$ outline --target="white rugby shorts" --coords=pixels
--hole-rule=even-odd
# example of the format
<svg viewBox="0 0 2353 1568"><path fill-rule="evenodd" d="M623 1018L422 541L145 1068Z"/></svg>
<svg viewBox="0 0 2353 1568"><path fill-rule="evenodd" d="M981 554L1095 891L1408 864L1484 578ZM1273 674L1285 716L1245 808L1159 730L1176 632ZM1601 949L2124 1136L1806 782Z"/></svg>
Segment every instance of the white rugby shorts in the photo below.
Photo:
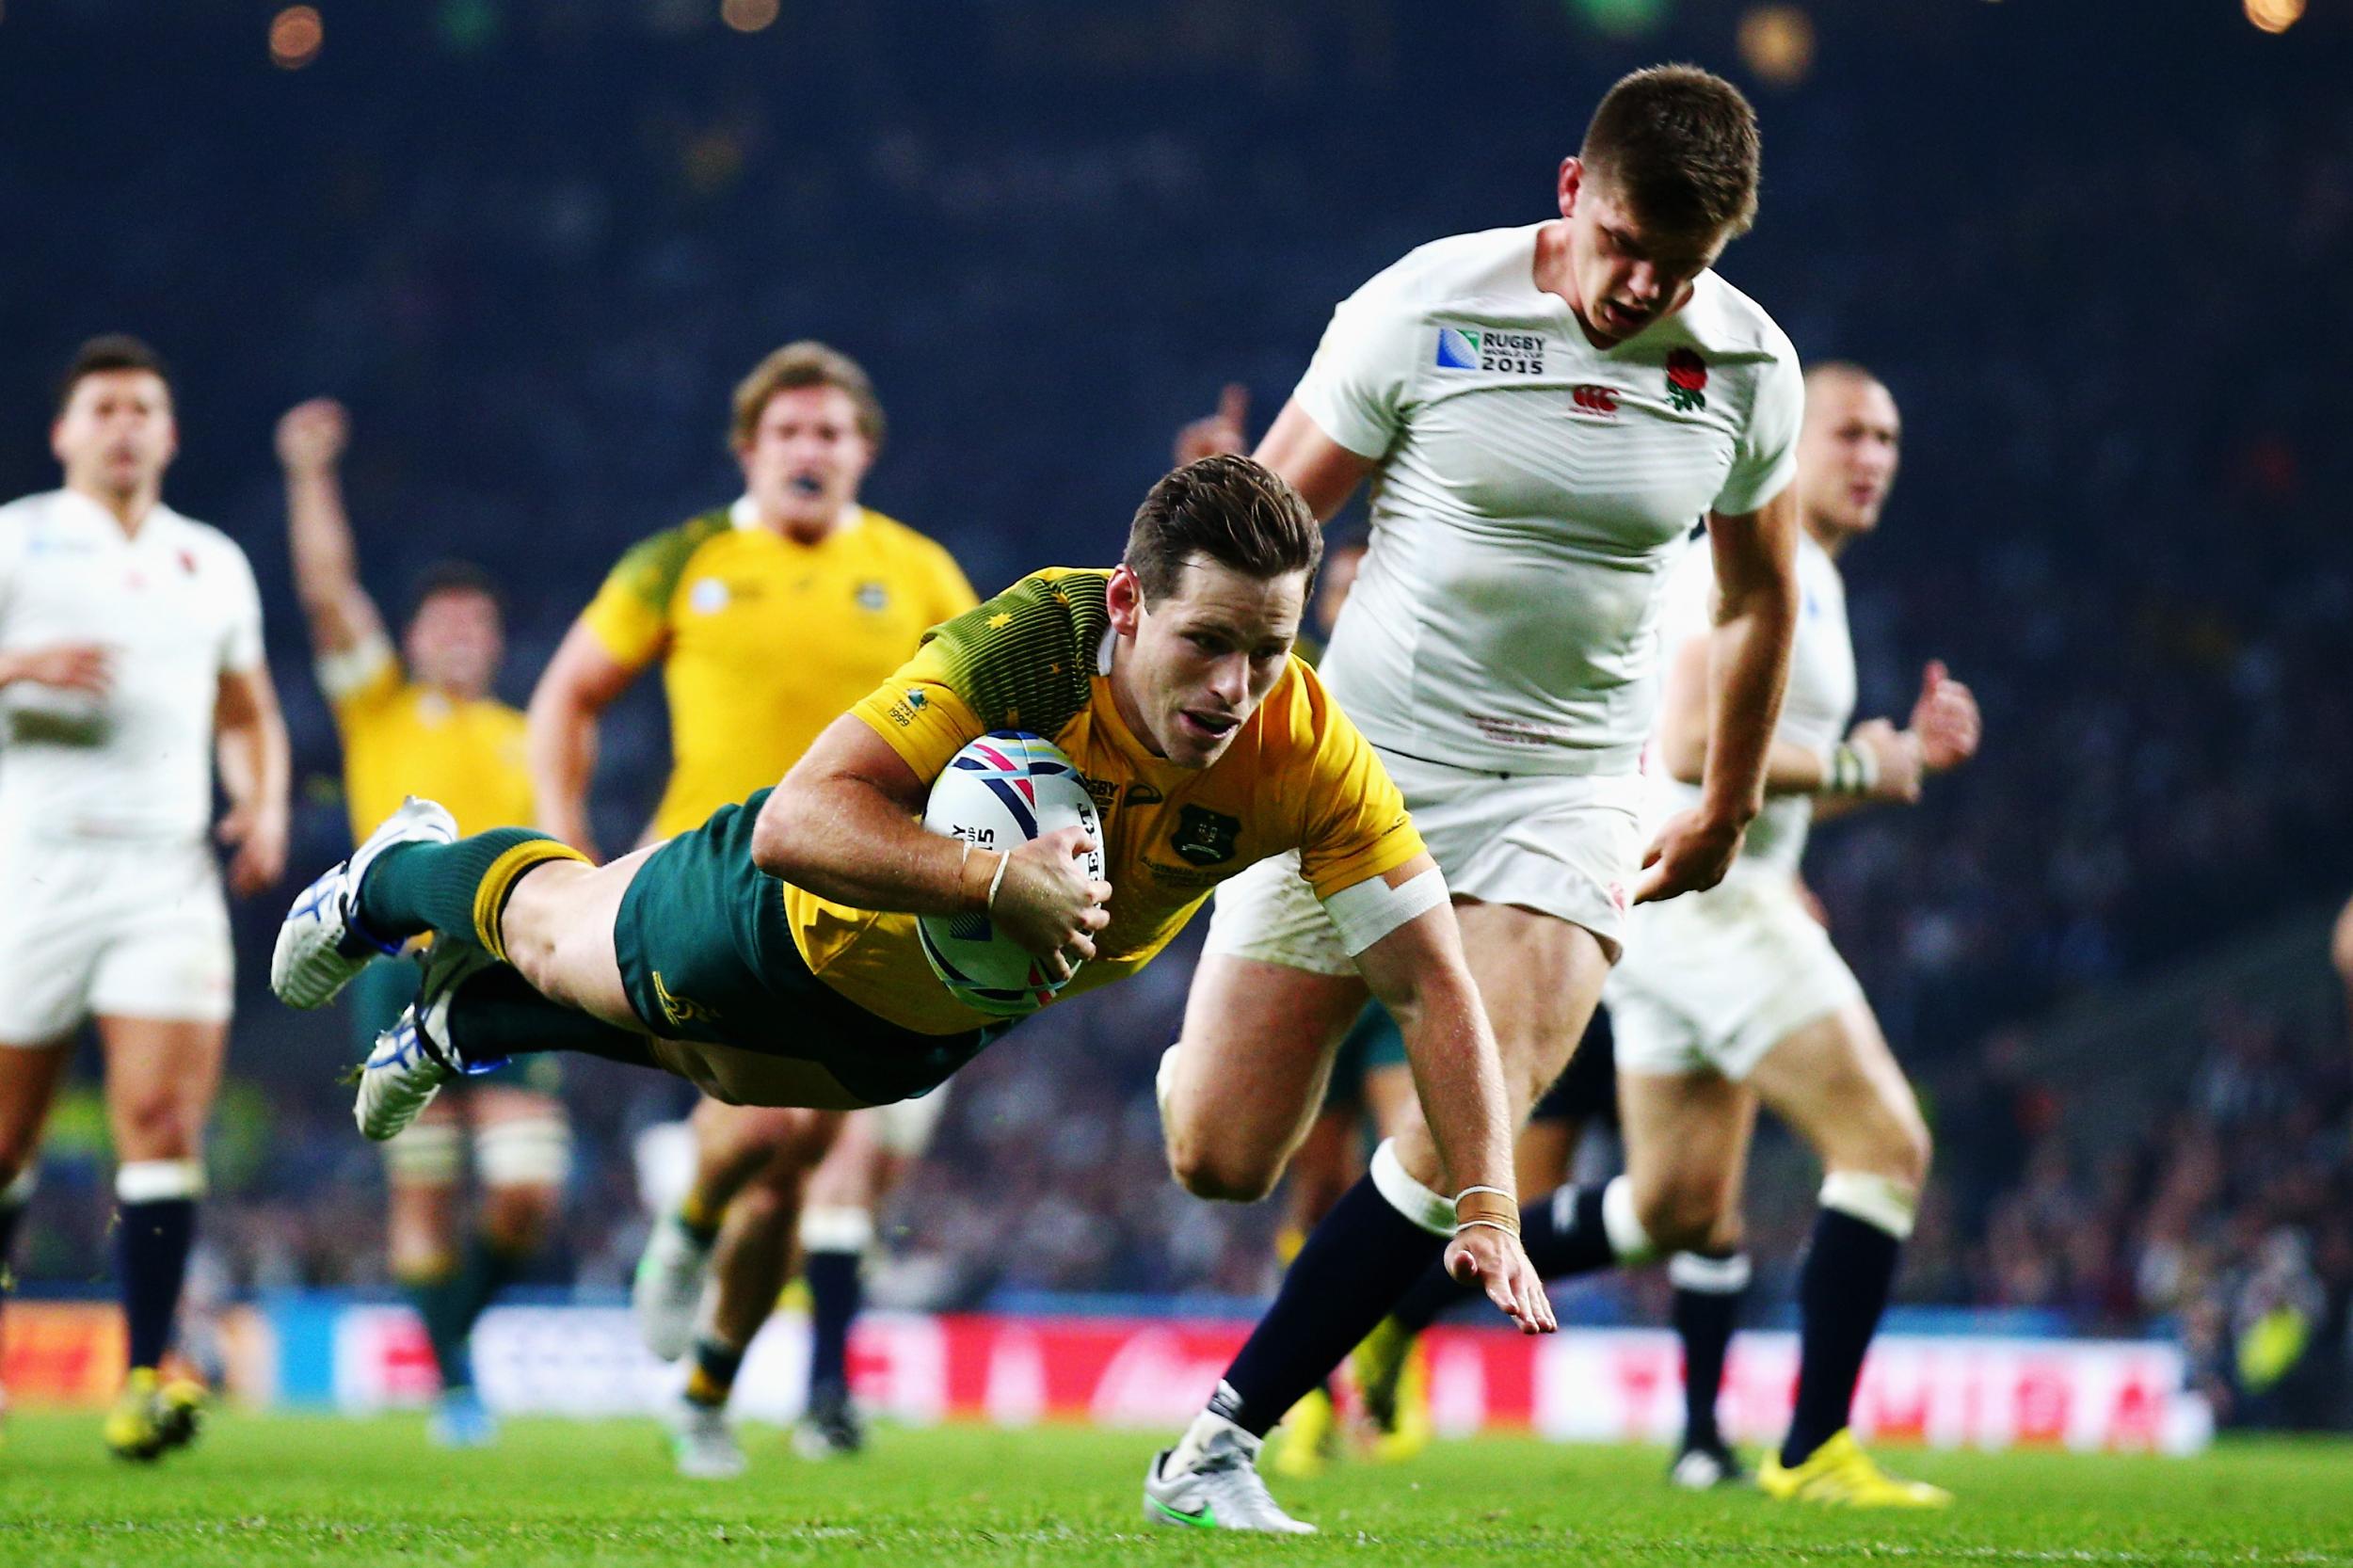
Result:
<svg viewBox="0 0 2353 1568"><path fill-rule="evenodd" d="M875 1141L882 1149L906 1160L918 1159L926 1151L950 1098L952 1080L922 1096L870 1109L856 1113L872 1118Z"/></svg>
<svg viewBox="0 0 2353 1568"><path fill-rule="evenodd" d="M61 837L0 842L0 1045L22 1047L53 1044L96 1015L217 1023L231 1016L234 963L229 920L217 867L206 844Z"/></svg>
<svg viewBox="0 0 2353 1568"><path fill-rule="evenodd" d="M1526 906L1592 931L1614 960L1626 938L1626 909L1643 844L1640 818L1644 785L1640 776L1503 775L1435 764L1383 752L1381 756L1456 899ZM1218 887L1205 950L1335 976L1356 972L1330 920L1300 872L1299 856L1294 853L1260 862Z"/></svg>
<svg viewBox="0 0 2353 1568"><path fill-rule="evenodd" d="M1744 1080L1775 1045L1801 1026L1833 1013L1862 995L1860 985L1821 926L1804 907L1793 881L1776 872L1735 876L1713 889L1641 906L1633 912L1630 950L1605 986L1619 1071L1674 1076L1712 1072L1733 1081Z"/></svg>

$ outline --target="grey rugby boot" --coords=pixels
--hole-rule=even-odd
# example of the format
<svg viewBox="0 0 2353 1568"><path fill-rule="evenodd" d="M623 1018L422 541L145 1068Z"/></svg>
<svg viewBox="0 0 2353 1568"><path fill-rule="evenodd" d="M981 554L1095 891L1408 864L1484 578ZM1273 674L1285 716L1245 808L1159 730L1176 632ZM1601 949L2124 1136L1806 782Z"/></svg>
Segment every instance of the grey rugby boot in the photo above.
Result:
<svg viewBox="0 0 2353 1568"><path fill-rule="evenodd" d="M310 1010L329 1003L366 964L381 953L397 953L400 944L371 936L357 920L358 888L375 858L395 844L414 842L449 843L457 837L456 821L447 810L432 801L411 796L357 848L350 857L323 873L299 895L281 924L273 951L270 978L273 993L287 1005Z"/></svg>

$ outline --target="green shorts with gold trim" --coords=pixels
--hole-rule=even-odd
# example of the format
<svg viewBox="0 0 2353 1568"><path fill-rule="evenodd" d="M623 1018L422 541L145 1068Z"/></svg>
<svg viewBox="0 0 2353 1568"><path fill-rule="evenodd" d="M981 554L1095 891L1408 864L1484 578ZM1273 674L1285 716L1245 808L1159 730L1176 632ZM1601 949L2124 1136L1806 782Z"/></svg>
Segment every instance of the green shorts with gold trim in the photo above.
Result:
<svg viewBox="0 0 2353 1568"><path fill-rule="evenodd" d="M869 1014L810 973L785 919L782 881L760 872L750 853L754 824L769 791L761 790L739 806L721 807L703 825L671 839L641 866L623 896L615 928L616 959L631 1004L650 1033L817 1063L866 1103L886 1105L936 1088L1012 1026L1010 1022L941 1037L908 1031Z"/></svg>

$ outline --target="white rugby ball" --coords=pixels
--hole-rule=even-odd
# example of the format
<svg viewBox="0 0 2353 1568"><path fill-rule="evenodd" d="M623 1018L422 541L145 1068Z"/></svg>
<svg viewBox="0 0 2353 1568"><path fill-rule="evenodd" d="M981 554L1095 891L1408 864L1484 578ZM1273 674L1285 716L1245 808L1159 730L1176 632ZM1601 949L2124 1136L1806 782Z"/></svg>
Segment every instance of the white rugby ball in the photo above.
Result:
<svg viewBox="0 0 2353 1568"><path fill-rule="evenodd" d="M1044 834L1072 826L1081 827L1096 847L1081 861L1088 877L1104 876L1099 816L1075 766L1060 749L1039 735L1011 730L992 732L965 745L933 783L923 821L927 829L965 840L977 849L1008 852ZM1067 982L1049 979L1036 959L998 929L986 913L919 917L919 936L925 957L941 982L966 1004L991 1016L1020 1017L1038 1010Z"/></svg>

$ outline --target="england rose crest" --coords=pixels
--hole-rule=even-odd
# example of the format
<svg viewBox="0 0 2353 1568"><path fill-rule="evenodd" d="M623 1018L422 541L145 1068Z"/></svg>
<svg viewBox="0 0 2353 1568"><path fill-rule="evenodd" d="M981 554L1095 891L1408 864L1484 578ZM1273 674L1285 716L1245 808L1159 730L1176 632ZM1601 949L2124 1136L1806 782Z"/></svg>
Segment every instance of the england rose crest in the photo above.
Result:
<svg viewBox="0 0 2353 1568"><path fill-rule="evenodd" d="M1705 407L1705 390L1708 376L1705 360L1695 351L1688 347L1674 349L1669 354L1666 364L1667 390L1672 406L1678 411L1689 411Z"/></svg>

